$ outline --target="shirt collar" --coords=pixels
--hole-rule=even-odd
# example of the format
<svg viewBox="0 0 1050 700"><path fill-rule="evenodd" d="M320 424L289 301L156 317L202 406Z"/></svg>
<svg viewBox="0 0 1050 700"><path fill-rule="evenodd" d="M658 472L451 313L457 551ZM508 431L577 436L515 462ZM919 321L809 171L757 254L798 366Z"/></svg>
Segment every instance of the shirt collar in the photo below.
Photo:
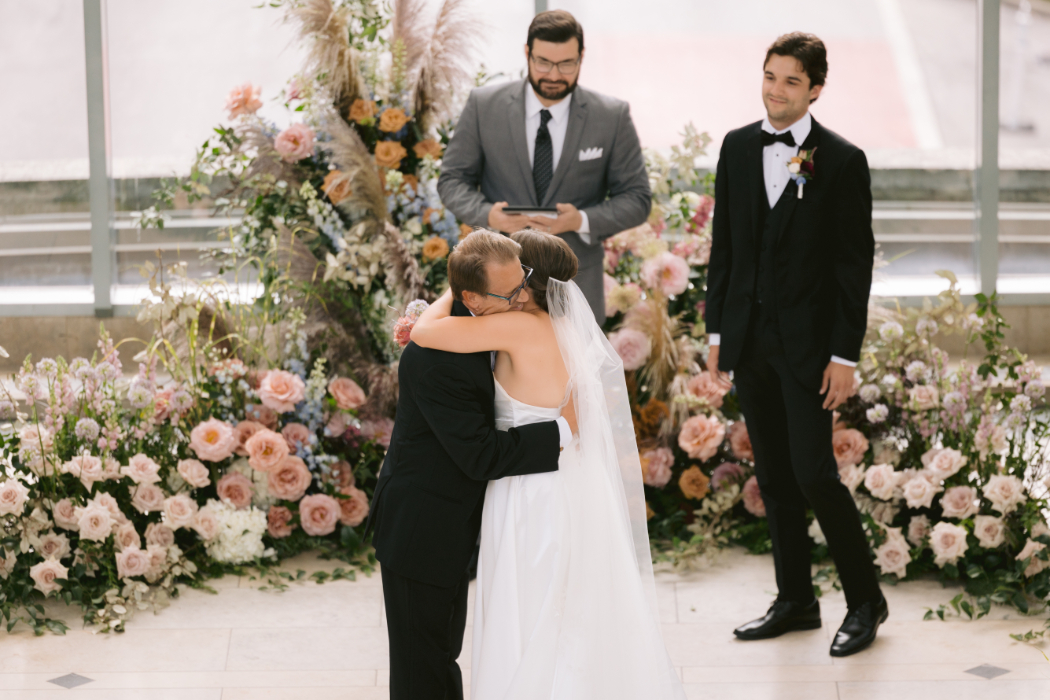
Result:
<svg viewBox="0 0 1050 700"><path fill-rule="evenodd" d="M806 114L792 125L785 129L779 131L775 130L769 121L768 117L764 119L761 126L762 130L769 133L778 134L784 133L790 131L796 143L801 146L810 133L812 128L812 116L807 110Z"/></svg>
<svg viewBox="0 0 1050 700"><path fill-rule="evenodd" d="M569 110L572 97L572 92L561 101L549 107L545 107L539 100L534 91L530 83L526 82L526 101L525 110L527 119L538 115L541 110L546 109L550 112L552 121L559 122L566 116Z"/></svg>

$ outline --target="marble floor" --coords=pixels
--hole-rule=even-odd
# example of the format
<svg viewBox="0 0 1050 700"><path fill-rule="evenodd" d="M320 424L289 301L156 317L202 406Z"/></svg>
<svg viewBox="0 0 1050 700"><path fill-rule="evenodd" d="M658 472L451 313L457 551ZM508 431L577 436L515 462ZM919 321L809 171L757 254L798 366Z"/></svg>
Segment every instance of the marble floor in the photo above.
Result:
<svg viewBox="0 0 1050 700"><path fill-rule="evenodd" d="M286 592L258 591L261 582L231 576L214 583L218 594L189 590L161 615L140 614L122 635L95 635L79 628L77 611L52 608L74 627L67 635L34 637L24 626L0 637L0 699L37 700L72 697L106 700L376 700L388 698L387 646L380 580L375 575L350 582L293 584ZM1015 642L1007 635L1042 626L1043 620L1000 608L981 621L923 621L924 608L947 602L955 593L934 582L915 582L885 589L892 615L868 651L845 660L828 657L830 639L846 611L841 593L830 593L822 600L824 628L762 642L735 642L732 627L766 610L774 589L772 558L729 549L700 571L681 575L659 574L658 592L666 643L691 699L732 700L942 700L1044 700L1050 696L1050 665L1036 648ZM289 570L334 570L335 564L305 556L287 563ZM469 666L470 624L463 659Z"/></svg>

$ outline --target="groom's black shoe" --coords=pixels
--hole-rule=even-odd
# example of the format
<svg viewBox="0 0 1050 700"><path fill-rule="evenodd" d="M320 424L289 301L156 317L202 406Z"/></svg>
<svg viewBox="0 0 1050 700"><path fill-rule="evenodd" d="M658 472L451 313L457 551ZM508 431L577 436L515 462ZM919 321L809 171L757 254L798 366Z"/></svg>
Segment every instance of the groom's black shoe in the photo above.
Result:
<svg viewBox="0 0 1050 700"><path fill-rule="evenodd" d="M856 608L849 611L832 644L829 654L834 657L845 657L866 649L875 639L879 626L888 619L888 606L884 595L878 601L865 603Z"/></svg>
<svg viewBox="0 0 1050 700"><path fill-rule="evenodd" d="M748 641L774 638L791 631L820 629L821 623L819 603L816 599L806 604L777 599L772 605L766 615L743 625L733 631L737 638Z"/></svg>

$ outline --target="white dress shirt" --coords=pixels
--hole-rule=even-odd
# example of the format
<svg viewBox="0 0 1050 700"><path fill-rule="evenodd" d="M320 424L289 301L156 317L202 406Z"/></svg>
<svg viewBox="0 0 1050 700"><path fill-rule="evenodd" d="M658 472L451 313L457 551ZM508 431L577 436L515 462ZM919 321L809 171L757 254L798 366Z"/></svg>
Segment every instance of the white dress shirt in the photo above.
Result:
<svg viewBox="0 0 1050 700"><path fill-rule="evenodd" d="M533 165L537 133L541 123L540 111L546 109L552 114L547 126L551 138L553 159L552 171L556 171L562 154L570 115L571 93L562 100L547 108L541 103L530 84L526 89L526 99L525 110L526 120L525 127L530 167ZM580 210L582 222L577 232L586 244L590 243L588 214Z"/></svg>
<svg viewBox="0 0 1050 700"><path fill-rule="evenodd" d="M786 129L776 131L767 118L763 120L761 127L763 131L774 134L780 134L790 131L796 144L792 147L778 141L763 148L763 170L766 193L770 208L776 205L791 179L787 166L790 159L798 155L798 151L812 129L812 118L808 110L804 116ZM833 355L830 361L855 368L857 363ZM709 337L709 346L720 346L720 334L712 333Z"/></svg>

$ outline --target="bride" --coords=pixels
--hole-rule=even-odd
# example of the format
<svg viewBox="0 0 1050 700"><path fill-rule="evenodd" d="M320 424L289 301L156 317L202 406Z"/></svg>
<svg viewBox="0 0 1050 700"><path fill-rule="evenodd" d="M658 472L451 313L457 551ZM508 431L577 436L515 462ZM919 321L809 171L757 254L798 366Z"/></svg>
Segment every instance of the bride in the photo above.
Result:
<svg viewBox="0 0 1050 700"><path fill-rule="evenodd" d="M622 362L597 325L586 299L572 280L579 264L568 245L556 236L526 230L511 236L520 245L525 287L508 302L507 312L472 318L451 316L452 297L449 291L421 316L411 335L419 346L467 354L495 349L496 421L498 430L557 418L566 400L573 399L579 428L577 438L562 454L557 472L506 478L488 483L483 510L474 618L471 695L474 700L594 700L683 699L685 695L662 641L646 525L646 508Z"/></svg>

